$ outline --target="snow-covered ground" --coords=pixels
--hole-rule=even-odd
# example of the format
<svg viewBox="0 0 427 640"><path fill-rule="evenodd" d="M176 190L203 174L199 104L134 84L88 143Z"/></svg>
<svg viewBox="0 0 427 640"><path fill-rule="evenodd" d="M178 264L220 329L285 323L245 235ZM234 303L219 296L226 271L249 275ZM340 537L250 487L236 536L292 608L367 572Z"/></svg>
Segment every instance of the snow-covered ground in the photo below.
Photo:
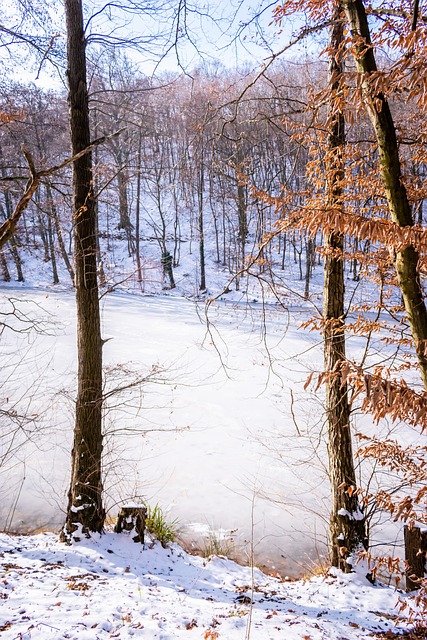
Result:
<svg viewBox="0 0 427 640"><path fill-rule="evenodd" d="M110 387L126 385L135 376L147 375L153 365L161 370L155 382L148 382L133 393L111 398L105 420L105 497L110 517L116 513L118 504L136 497L161 506L171 519L178 519L182 539L196 548L207 544L212 533L241 561L247 561L252 546L258 563L295 578L323 562L329 509L329 489L326 470L327 458L323 424L322 389L313 395L303 388L309 372L322 370L322 352L318 334L298 329L304 314L298 311L286 312L274 305L242 305L218 302L209 311L211 326L207 331L204 305L178 297L117 293L102 298L104 357ZM0 527L9 530L31 531L44 526L59 528L64 520L72 438L76 359L73 292L30 288L8 289L7 293L27 316L46 319L47 335L4 332L0 346L3 364L3 409L11 409L19 396L18 410L40 414L36 423L27 425L29 440L0 470L7 479L1 488ZM373 542L395 542L399 532L382 525L372 529ZM369 428L369 419L358 416L358 429ZM353 353L364 344L362 340L349 340ZM4 297L0 310L10 308Z"/></svg>
<svg viewBox="0 0 427 640"><path fill-rule="evenodd" d="M390 587L372 586L365 578L362 566L353 574L345 575L333 570L307 581L289 582L266 576L257 569L244 568L222 557L205 558L189 556L175 543L165 550L159 543L137 545L125 534L108 533L98 539L86 540L72 546L62 545L54 534L46 533L35 536L16 536L0 535L0 634L3 640L96 640L136 638L166 640L177 638L204 640L352 640L375 637L381 632L397 633L405 628L405 621L398 622L395 606L402 595Z"/></svg>
<svg viewBox="0 0 427 640"><path fill-rule="evenodd" d="M299 576L323 562L329 514L329 493L324 425L323 389L313 393L303 388L308 375L324 368L320 335L299 328L321 305L322 266L316 265L308 302L303 300L304 282L299 279L299 270L289 251L285 271L277 271L277 299L268 287L261 291L259 280L242 278L238 291L233 283L230 293L221 295L230 276L226 269L209 259L208 292L201 296L197 286L196 253L188 253L183 242L181 263L175 272L177 289L165 291L157 247L144 244L144 290L131 274L136 268L119 239L113 243L113 258L104 264L113 292L101 288L102 325L107 386L121 386L156 369L156 382L148 382L134 393L111 398L105 420L105 497L110 516L114 516L119 504L135 497L160 504L172 519L178 518L182 536L187 545L204 546L212 533L241 560L246 561L253 547L257 562L284 575ZM24 448L15 447L13 458L1 463L2 483L0 495L0 528L25 531L45 526L58 527L63 523L72 437L76 362L75 303L68 276L61 265L61 285L52 286L48 265L35 256L25 256L25 284L3 283L0 312L10 312L10 298L16 299L19 309L34 318L47 320L39 327L45 334L4 331L0 343L2 409L37 414L37 422L27 424L13 445L29 437ZM355 283L347 273L347 296L355 302L372 299L372 285L363 280ZM372 530L374 542L396 542L397 533L381 526ZM350 355L362 352L365 341L359 337L347 341ZM383 357L384 347L378 340L371 343L370 358ZM219 299L210 306L208 327L205 315L205 299L219 295ZM373 428L368 419L357 415L357 430ZM3 316L7 323L16 321L10 316Z"/></svg>
<svg viewBox="0 0 427 640"><path fill-rule="evenodd" d="M268 310L267 335L261 335L262 305L254 305L249 309L218 303L210 311L211 333L207 332L203 306L181 298L155 297L115 294L103 300L102 305L105 365L115 371L115 384L123 385L135 375L145 375L154 364L165 371L159 382L144 384L141 391L114 400L106 416L106 500L113 515L117 504L139 495L153 504L157 502L180 522L183 537L203 545L211 530L234 530L234 553L246 560L248 543L255 543L257 560L291 575L299 575L324 552L324 516L327 512L329 490L324 467L326 456L324 443L313 444L322 421L321 400L314 397L309 400L303 386L309 371L321 367L322 358L317 336L297 329L302 315L290 316L273 307ZM49 335L25 335L9 332L2 337L1 348L4 363L10 357L10 372L3 386L6 410L20 394L25 408L31 395L31 412L41 412L27 447L16 453L0 507L3 529L13 509L14 518L8 529L61 526L69 476L76 360L73 293L30 290L13 291L19 308L51 322Z"/></svg>

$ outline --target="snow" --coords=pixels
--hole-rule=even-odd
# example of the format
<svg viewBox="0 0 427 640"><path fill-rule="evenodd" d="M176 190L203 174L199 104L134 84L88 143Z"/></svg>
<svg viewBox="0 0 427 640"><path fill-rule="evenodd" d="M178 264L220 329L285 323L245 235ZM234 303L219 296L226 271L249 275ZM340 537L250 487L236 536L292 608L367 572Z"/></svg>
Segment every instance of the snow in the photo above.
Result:
<svg viewBox="0 0 427 640"><path fill-rule="evenodd" d="M113 337L104 346L105 367L116 367L122 363L136 372L147 373L153 363L166 371L166 384L144 385L141 403L138 395L120 400L118 408L107 414L106 429L123 429L123 435L109 432L106 440L107 474L105 481L107 508L144 500L170 511L171 519L178 518L181 530L187 528L187 539L203 547L212 532L239 530L234 536L236 549L243 560L248 541L255 538L257 560L295 576L318 555L324 538L323 514L328 509L329 489L326 475L310 462L303 468L304 459L311 457L312 447L304 435L298 436L288 409L292 387L300 430L319 419L318 402L311 408L303 388L308 369L321 366L322 355L316 335L289 327L289 317L272 306L265 309L270 323L266 337L260 331L261 304L247 309L217 302L210 313L212 335L207 334L203 303L198 306L184 298L161 296L155 297L116 293L102 299L103 334ZM4 499L0 505L0 527L15 505L14 530L40 526L61 527L65 515L57 508L66 506L72 438L76 356L73 292L28 289L13 293L28 312L35 302L57 323L49 336L31 336L32 359L25 358L3 392L6 397L28 397L21 385L32 386L31 378L40 386L40 398L32 396L32 410L40 412L40 427L25 453L25 482L16 501L21 482L22 467L16 466L9 472L10 501ZM28 337L11 333L2 336L1 353L21 354ZM126 372L118 369L119 385L126 381ZM295 313L295 326L300 323L301 314ZM203 530L191 526L195 522L205 525ZM320 519L312 514L322 511Z"/></svg>
<svg viewBox="0 0 427 640"><path fill-rule="evenodd" d="M134 509L143 508L145 505L141 502L126 502L120 506L122 506L124 508L130 509Z"/></svg>
<svg viewBox="0 0 427 640"><path fill-rule="evenodd" d="M349 512L349 511L343 508L342 507L339 511L338 509L338 515L343 517L347 517L350 519L348 520L360 521L364 519L364 514L359 510L353 512Z"/></svg>
<svg viewBox="0 0 427 640"><path fill-rule="evenodd" d="M147 262L144 296L135 280L101 297L105 368L126 367L144 373L154 366L167 372L165 384L144 387L142 394L107 413L105 498L110 518L121 504L138 504L141 498L160 506L187 531L187 545L195 535L198 549L212 537L225 549L232 537L243 561L254 553L256 561L287 575L300 575L321 563L330 506L323 424L322 391L311 394L303 388L308 375L324 368L320 336L298 328L321 302L321 268L316 267L310 301L302 303L303 282L298 280L297 268L289 258L280 295L283 307L255 283L242 281L240 290L221 295L230 274L209 260L207 297L221 296L210 306L208 332L203 297L198 292L195 259L182 250L181 266L175 271L177 290L164 291L157 249L143 243ZM394 629L398 594L392 588L371 586L360 571L348 577L333 571L305 582L283 582L254 571L254 586L251 570L223 558L205 559L189 556L177 546L164 550L157 543L142 550L123 535L110 534L66 548L54 535L0 537L0 565L4 571L0 611L1 639L88 638L184 638L240 640L346 639L365 638L375 631ZM45 524L60 527L64 520L72 438L76 367L75 300L64 273L59 286L50 286L49 266L27 255L25 265L26 284L3 284L3 306L9 297L19 298L19 305L43 321L46 335L4 333L0 346L6 381L1 393L9 402L21 397L24 411L31 396L31 411L39 412L41 429L30 431L30 441L12 467L3 470L8 482L2 485L0 521L23 531ZM110 282L121 282L134 268L123 247L115 242L113 260L107 269ZM348 297L356 285L359 300L372 298L369 282L348 283ZM384 358L384 346L374 338L369 364ZM348 339L351 355L364 351L362 337ZM369 433L370 421L358 416L358 430ZM378 539L395 541L380 522Z"/></svg>
<svg viewBox="0 0 427 640"><path fill-rule="evenodd" d="M176 295L143 296L120 292L102 298L103 336L112 337L104 346L104 365L117 371L116 385L129 379L121 364L135 372L146 373L154 365L166 371L164 383L144 385L141 396L125 397L106 416L106 459L105 496L108 515L113 517L123 503L146 501L152 505L157 503L178 522L183 538L196 549L209 546L212 537L234 548L235 556L246 561L254 540L256 562L296 578L323 559L329 510L330 490L325 466L327 458L323 428L322 390L311 394L303 388L309 372L322 371L323 357L319 336L297 328L307 315L294 309L286 313L269 303L265 309L266 330L262 327L263 312L260 304L245 305L219 301L210 308L211 333L207 332L203 302L197 304ZM22 413L31 398L31 410L40 416L31 433L31 439L10 468L2 468L8 480L1 486L0 527L17 531L33 531L40 527L61 528L70 474L76 364L74 292L29 287L18 290L8 287L7 292L27 314L47 319L48 335L4 333L0 344L5 382L2 388L3 398L22 398ZM383 522L378 514L372 529L372 543L394 542L401 533ZM358 416L358 430L367 433L373 428L369 417ZM349 352L364 348L359 337L349 339Z"/></svg>
<svg viewBox="0 0 427 640"><path fill-rule="evenodd" d="M397 621L396 605L401 594L389 587L371 585L364 577L362 571L346 575L335 569L306 581L289 582L265 575L256 568L243 567L223 557L202 558L188 555L176 543L165 549L151 539L144 547L131 541L129 535L109 533L68 546L60 542L55 534L45 533L33 536L11 536L0 533L0 629L2 640L58 640L63 639L92 640L137 638L167 640L176 638L217 640L274 640L335 640L370 638L374 633L405 629L405 620Z"/></svg>

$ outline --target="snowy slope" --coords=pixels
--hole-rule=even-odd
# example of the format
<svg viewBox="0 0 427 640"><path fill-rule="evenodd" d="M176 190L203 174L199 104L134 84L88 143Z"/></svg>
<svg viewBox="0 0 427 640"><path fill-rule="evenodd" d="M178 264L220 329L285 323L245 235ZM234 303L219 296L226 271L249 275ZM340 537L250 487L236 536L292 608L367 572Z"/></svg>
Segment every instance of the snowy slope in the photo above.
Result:
<svg viewBox="0 0 427 640"><path fill-rule="evenodd" d="M29 537L0 535L0 634L3 640L58 640L63 639L94 640L135 638L169 640L176 638L215 640L298 640L353 640L371 637L377 632L404 628L396 620L396 605L399 595L393 588L370 585L361 572L347 575L334 571L307 581L286 582L264 575L257 569L244 568L222 557L201 558L187 555L177 544L163 550L159 543L146 544L144 549L125 535L111 533L69 547L60 543L54 534L47 533Z"/></svg>

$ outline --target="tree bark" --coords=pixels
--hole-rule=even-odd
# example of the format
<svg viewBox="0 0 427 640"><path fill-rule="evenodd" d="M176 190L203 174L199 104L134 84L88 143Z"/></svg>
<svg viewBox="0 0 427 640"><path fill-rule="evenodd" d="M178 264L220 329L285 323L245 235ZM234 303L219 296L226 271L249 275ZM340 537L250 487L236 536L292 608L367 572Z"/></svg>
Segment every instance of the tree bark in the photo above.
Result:
<svg viewBox="0 0 427 640"><path fill-rule="evenodd" d="M33 199L36 206L36 212L38 224L39 235L42 241L44 252L44 262L50 262L50 252L47 231L44 218L42 214L46 215L46 211L41 212L40 203L41 205L40 190L39 188L34 195Z"/></svg>
<svg viewBox="0 0 427 640"><path fill-rule="evenodd" d="M197 182L198 198L198 216L199 238L200 276L200 282L199 291L206 291L206 280L205 257L204 230L204 155L203 146L201 152L199 159L199 167L197 168L198 178ZM200 144L203 145L203 139Z"/></svg>
<svg viewBox="0 0 427 640"><path fill-rule="evenodd" d="M304 299L308 301L310 294L310 280L312 275L313 267L313 263L315 252L315 245L314 241L311 236L308 236L306 243L306 265L305 282Z"/></svg>
<svg viewBox="0 0 427 640"><path fill-rule="evenodd" d="M15 215L15 211L12 211L11 201L6 195L9 196L5 192L6 212L0 204L0 210L5 221L0 228L0 248L3 248L7 242L10 242L10 249L17 271L17 280L22 283L24 279L22 268L22 262L19 253L15 236L18 219L22 216L20 212L16 218ZM23 207L24 210L27 207L28 201ZM26 193L21 200L24 198L28 191L27 188ZM31 192L30 199L31 197L35 190ZM12 212L10 216L8 212Z"/></svg>
<svg viewBox="0 0 427 640"><path fill-rule="evenodd" d="M325 259L324 266L324 367L328 375L326 385L326 414L328 433L328 449L332 504L330 523L331 563L348 573L351 569L348 559L351 554L367 546L364 517L355 492L356 484L350 425L350 410L347 385L342 378L342 366L346 360L345 347L343 234L332 232L324 236ZM342 73L342 56L343 26L341 5L337 2L334 7L333 24L331 31L329 62L329 79L332 96L330 111L330 130L328 138L328 148L325 160L327 175L328 195L328 207L343 210L343 185L344 169L343 148L345 144L345 126L343 113L334 106L334 94L340 90Z"/></svg>
<svg viewBox="0 0 427 640"><path fill-rule="evenodd" d="M422 530L416 526L410 527L405 524L404 529L405 559L408 565L406 573L406 591L412 591L420 588L421 582L425 577L427 572L426 565L427 543L427 532Z"/></svg>
<svg viewBox="0 0 427 640"><path fill-rule="evenodd" d="M142 130L140 125L139 130L137 164L137 185L136 198L135 221L135 245L138 279L142 292L144 290L143 276L140 249L140 220L141 198L141 171L142 149Z"/></svg>
<svg viewBox="0 0 427 640"><path fill-rule="evenodd" d="M145 525L147 514L147 508L144 506L136 506L134 505L130 506L124 505L121 509L114 529L115 533L121 533L124 531L129 532L132 536L132 541L144 544L145 532Z"/></svg>
<svg viewBox="0 0 427 640"><path fill-rule="evenodd" d="M238 220L238 239L240 243L240 251L241 255L240 260L240 264L237 265L239 269L243 269L245 265L246 241L248 234L247 207L247 202L246 193L247 187L241 180L240 173L244 173L244 161L243 152L241 146L241 139L236 144L236 161L237 173L236 177L237 181L237 198Z"/></svg>
<svg viewBox="0 0 427 640"><path fill-rule="evenodd" d="M381 176L392 220L401 227L412 226L414 223L406 189L402 181L401 168L396 131L387 99L382 92L375 90L370 81L372 74L377 73L377 68L365 9L362 0L341 0L354 38L354 55L358 71L361 77L365 103L371 123L374 129L377 141ZM413 246L409 246L397 253L395 262L398 279L416 350L420 372L425 389L427 390L427 311L420 283L418 271L419 254Z"/></svg>
<svg viewBox="0 0 427 640"><path fill-rule="evenodd" d="M3 277L4 282L10 282L11 278L7 263L7 261L3 251L1 249L0 254L0 260Z"/></svg>
<svg viewBox="0 0 427 640"><path fill-rule="evenodd" d="M48 223L47 230L49 243L50 259L52 266L52 272L53 284L59 284L59 279L56 259L54 238L52 222L52 218L50 214L48 216Z"/></svg>
<svg viewBox="0 0 427 640"><path fill-rule="evenodd" d="M102 532L105 516L102 501L101 455L102 451L102 351L97 274L96 211L94 195L91 152L73 161L73 198L75 275L77 318L78 382L71 478L66 519L63 534L65 541L78 540L81 534L89 536L91 532ZM65 0L67 32L67 73L69 88L68 96L71 143L73 156L90 145L89 111L86 78L86 62L82 4L81 0Z"/></svg>

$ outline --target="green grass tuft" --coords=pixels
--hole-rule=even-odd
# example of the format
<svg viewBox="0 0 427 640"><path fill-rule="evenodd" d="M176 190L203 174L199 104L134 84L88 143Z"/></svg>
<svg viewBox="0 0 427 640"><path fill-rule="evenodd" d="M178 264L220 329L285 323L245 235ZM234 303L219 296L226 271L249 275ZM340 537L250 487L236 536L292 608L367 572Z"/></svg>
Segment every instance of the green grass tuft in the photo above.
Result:
<svg viewBox="0 0 427 640"><path fill-rule="evenodd" d="M175 541L178 531L178 520L169 521L158 503L153 506L147 505L147 513L145 525L148 532L161 543L164 548L171 542Z"/></svg>

